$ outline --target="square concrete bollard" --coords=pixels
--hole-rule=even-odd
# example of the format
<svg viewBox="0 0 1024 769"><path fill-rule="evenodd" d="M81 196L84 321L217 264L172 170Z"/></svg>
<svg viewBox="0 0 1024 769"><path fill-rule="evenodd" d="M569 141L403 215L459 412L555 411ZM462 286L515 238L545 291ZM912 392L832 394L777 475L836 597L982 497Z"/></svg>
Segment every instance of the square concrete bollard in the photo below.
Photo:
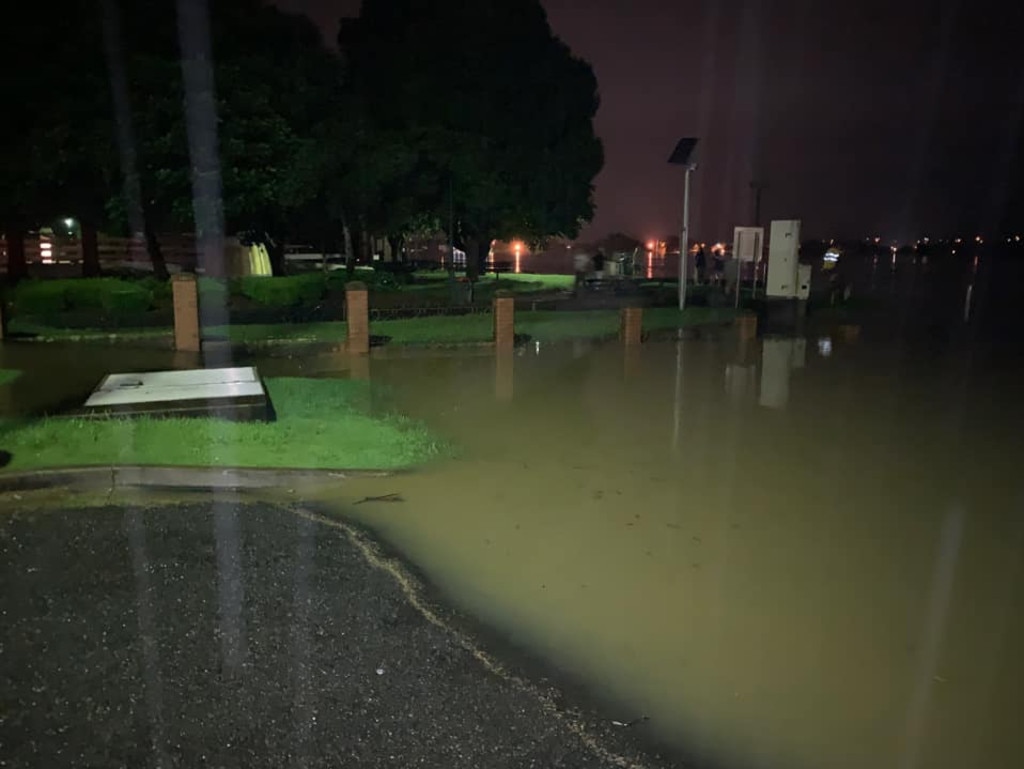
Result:
<svg viewBox="0 0 1024 769"><path fill-rule="evenodd" d="M737 330L740 339L754 339L757 335L757 315L739 315L735 317L734 324Z"/></svg>
<svg viewBox="0 0 1024 769"><path fill-rule="evenodd" d="M632 346L641 344L642 334L642 329L643 311L641 307L624 307L621 309L620 332L620 338L627 346Z"/></svg>
<svg viewBox="0 0 1024 769"><path fill-rule="evenodd" d="M346 350L352 354L367 354L370 348L369 333L368 304L368 294L366 285L361 282L351 282L346 285L346 309L347 335Z"/></svg>
<svg viewBox="0 0 1024 769"><path fill-rule="evenodd" d="M181 273L172 277L172 295L174 314L174 346L176 351L196 353L201 351L201 341L199 315L198 290L196 275L188 273Z"/></svg>
<svg viewBox="0 0 1024 769"><path fill-rule="evenodd" d="M514 346L514 318L515 312L513 295L510 291L498 290L493 300L494 330L494 343L497 350L511 350Z"/></svg>

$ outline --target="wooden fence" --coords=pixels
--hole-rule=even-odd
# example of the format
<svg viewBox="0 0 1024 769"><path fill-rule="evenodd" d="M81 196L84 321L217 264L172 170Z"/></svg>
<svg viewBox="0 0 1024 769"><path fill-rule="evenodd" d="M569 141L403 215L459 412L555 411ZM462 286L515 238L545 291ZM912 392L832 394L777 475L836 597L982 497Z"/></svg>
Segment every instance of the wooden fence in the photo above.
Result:
<svg viewBox="0 0 1024 769"><path fill-rule="evenodd" d="M26 264L30 266L37 265L76 265L82 262L82 242L76 237L58 236L33 232L26 234L24 242ZM144 238L140 235L133 237L119 237L101 234L97 237L100 264L111 266L128 263L148 266L150 262ZM195 236L188 234L159 234L158 238L165 261L169 264L181 266L194 265L196 260ZM7 244L4 236L0 234L0 268L7 269Z"/></svg>

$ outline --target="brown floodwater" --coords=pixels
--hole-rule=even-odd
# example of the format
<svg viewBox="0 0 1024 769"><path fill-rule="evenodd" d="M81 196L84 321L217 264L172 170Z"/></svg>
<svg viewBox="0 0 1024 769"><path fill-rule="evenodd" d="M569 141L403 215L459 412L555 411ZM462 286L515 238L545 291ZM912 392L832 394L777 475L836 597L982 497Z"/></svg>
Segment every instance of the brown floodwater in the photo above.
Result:
<svg viewBox="0 0 1024 769"><path fill-rule="evenodd" d="M400 409L424 421L461 448L458 456L394 478L352 481L328 498L343 513L358 517L405 554L455 603L530 651L569 672L611 703L623 721L647 714L643 727L703 765L734 767L1018 767L1024 765L1024 655L1024 478L1021 467L1024 377L1017 346L987 343L998 335L962 319L964 284L958 284L936 314L923 298L874 325L823 324L796 338L771 337L745 343L727 330L626 350L618 344L529 345L504 358L485 352L429 351L373 357L368 370L374 382L389 386ZM260 361L263 374L349 375L343 355ZM55 392L117 364L104 350L75 368ZM351 506L354 499L395 491L405 503ZM6 351L4 365L30 367L24 347ZM916 272L904 277L920 289L926 276ZM153 353L146 365L169 361L168 353Z"/></svg>
<svg viewBox="0 0 1024 769"><path fill-rule="evenodd" d="M902 347L841 338L771 339L745 345L726 334L719 338L650 344L630 355L617 345L527 348L511 360L453 355L374 361L371 376L394 387L401 406L462 446L462 456L407 476L356 483L339 501L408 555L458 604L621 704L623 720L645 713L654 733L700 760L732 766L847 767L1017 767L1024 761L1019 715L1024 707L1024 492L1019 473L1020 381L994 366L972 365L954 353L918 358ZM348 507L352 497L400 491L406 504Z"/></svg>

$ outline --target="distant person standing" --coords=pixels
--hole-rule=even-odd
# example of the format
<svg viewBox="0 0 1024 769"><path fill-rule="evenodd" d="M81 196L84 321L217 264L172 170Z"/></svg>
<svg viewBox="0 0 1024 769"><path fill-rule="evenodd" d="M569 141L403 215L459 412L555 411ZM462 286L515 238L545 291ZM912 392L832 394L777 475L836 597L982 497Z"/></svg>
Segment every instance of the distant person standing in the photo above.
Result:
<svg viewBox="0 0 1024 769"><path fill-rule="evenodd" d="M706 254L702 245L698 250L695 259L695 284L700 285L703 281L706 268Z"/></svg>
<svg viewBox="0 0 1024 769"><path fill-rule="evenodd" d="M712 281L716 286L722 283L724 268L723 253L720 251L715 251L713 255L712 266Z"/></svg>
<svg viewBox="0 0 1024 769"><path fill-rule="evenodd" d="M606 259L603 249L599 248L596 253L593 260L593 268L596 278L599 279L603 278L604 267Z"/></svg>
<svg viewBox="0 0 1024 769"><path fill-rule="evenodd" d="M591 262L590 258L586 253L581 251L574 254L574 269L575 275L574 292L579 292L584 285L587 275L589 271Z"/></svg>

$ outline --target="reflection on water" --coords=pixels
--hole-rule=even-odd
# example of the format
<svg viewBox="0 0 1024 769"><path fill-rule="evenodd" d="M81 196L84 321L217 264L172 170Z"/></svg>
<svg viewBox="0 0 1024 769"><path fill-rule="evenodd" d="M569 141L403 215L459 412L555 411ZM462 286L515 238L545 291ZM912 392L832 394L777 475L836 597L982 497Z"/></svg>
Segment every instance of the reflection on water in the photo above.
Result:
<svg viewBox="0 0 1024 769"><path fill-rule="evenodd" d="M995 338L1003 312L991 298L1005 283L989 280L982 268L945 286L918 263L898 268L878 294L904 297L884 323L840 324L817 329L807 338L740 339L730 333L652 343L626 351L617 344L532 345L502 356L432 352L358 359L330 356L260 362L265 372L368 377L394 387L401 407L464 447L460 458L390 479L354 481L334 500L345 513L358 515L406 553L456 602L617 700L624 715L647 714L658 736L713 765L806 767L1015 767L1024 765L1024 733L1017 724L1024 704L1024 494L1020 478L1021 361L982 341L978 323L988 319L984 339ZM221 640L226 668L246 644L237 562L237 522L221 515L216 522L218 611L230 631ZM118 360L102 350L76 365L47 395L87 392ZM127 519L136 575L145 575L145 540ZM349 505L353 498L400 491L404 506ZM29 369L31 352L0 347L0 365ZM308 676L308 639L295 635L296 676ZM48 384L37 375L16 381L18 402ZM855 293L886 278L873 261L855 283ZM137 368L167 366L167 353L138 353ZM308 575L296 569L292 589L298 598L308 590ZM159 679L153 676L150 710L159 719ZM975 286L973 312L961 314L967 285ZM144 661L150 677L160 661ZM297 718L309 703L295 702Z"/></svg>
<svg viewBox="0 0 1024 769"><path fill-rule="evenodd" d="M650 713L652 730L705 760L739 766L1018 766L1024 754L1017 716L1022 706L1020 645L1024 643L1021 490L1015 471L1023 410L998 367L964 368L960 357L916 359L897 345L867 344L854 334L814 340L767 338L760 345L726 336L645 345L638 353L612 344L576 354L570 344L514 357L514 391L502 360L453 356L373 361L373 379L395 385L403 406L466 447L461 458L400 479L404 509L354 508L427 571L455 601L622 702L626 713ZM379 481L364 481L344 491L351 498L384 490Z"/></svg>

